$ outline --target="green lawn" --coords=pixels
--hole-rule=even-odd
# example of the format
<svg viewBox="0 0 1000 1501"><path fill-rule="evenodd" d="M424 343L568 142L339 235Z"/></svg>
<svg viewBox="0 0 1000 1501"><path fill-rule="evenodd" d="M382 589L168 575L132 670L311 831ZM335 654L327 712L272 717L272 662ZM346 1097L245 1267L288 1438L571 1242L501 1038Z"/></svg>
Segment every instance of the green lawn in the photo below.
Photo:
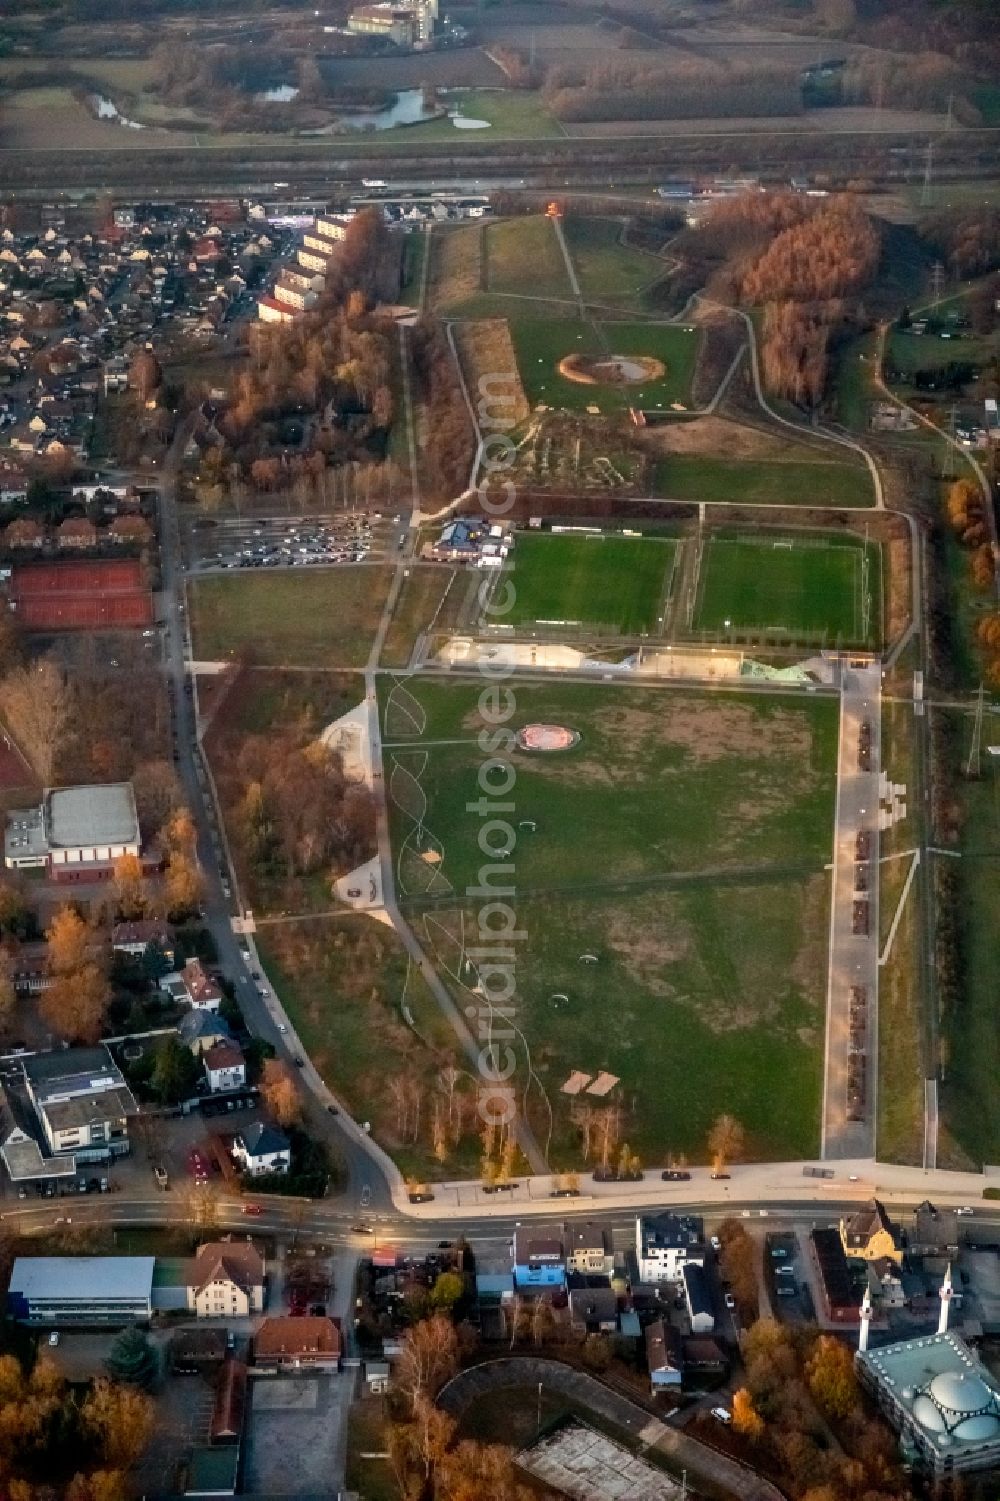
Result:
<svg viewBox="0 0 1000 1501"><path fill-rule="evenodd" d="M690 388L699 340L698 330L688 326L603 321L599 331L591 324L572 320L530 319L519 316L509 320L520 372L529 403L580 410L593 406L604 412L620 412L632 406L668 410L676 403L686 405L690 400ZM572 352L596 356L603 354L646 355L660 359L666 367L663 377L640 385L586 385L566 379L558 373L559 362Z"/></svg>
<svg viewBox="0 0 1000 1501"><path fill-rule="evenodd" d="M446 140L459 147L464 141L485 141L558 137L565 134L556 120L547 112L538 93L527 90L498 89L450 89L442 95L442 101L449 110L457 110L464 118L489 121L489 129L459 128L449 118L439 118L383 133L398 142L402 137L405 141Z"/></svg>
<svg viewBox="0 0 1000 1501"><path fill-rule="evenodd" d="M486 286L489 291L543 297L572 297L565 261L552 220L543 215L501 220L487 224L485 238L487 274Z"/></svg>
<svg viewBox="0 0 1000 1501"><path fill-rule="evenodd" d="M1000 775L995 758L983 755L983 779L959 782L964 825L961 847L963 859L957 863L959 920L963 952L962 996L960 1006L946 1011L942 1026L947 1053L942 1099L942 1122L975 1165L1000 1162L1000 1100L996 1089L1000 1070L1000 1029L997 1025L996 955L1000 952ZM965 716L945 715L953 740L953 766L957 769L969 752L971 721ZM987 718L983 732L983 744L1000 742L1000 720L994 715Z"/></svg>
<svg viewBox="0 0 1000 1501"><path fill-rule="evenodd" d="M380 565L330 568L304 568L267 572L238 572L229 576L210 576L193 580L188 586L195 657L206 661L243 657L266 665L360 667L365 664L389 587L391 570Z"/></svg>
<svg viewBox="0 0 1000 1501"><path fill-rule="evenodd" d="M864 542L838 538L836 544L812 540L775 538L713 537L705 542L693 625L694 631L715 634L773 631L802 639L820 639L857 644L877 644L881 635L881 606L880 553L877 545L868 545L868 586L863 583ZM867 623L863 603L867 587Z"/></svg>
<svg viewBox="0 0 1000 1501"><path fill-rule="evenodd" d="M750 1159L795 1160L817 1151L821 1090L829 879L819 872L803 879L702 885L679 891L648 890L623 897L572 899L525 897L517 902L518 927L527 935L517 949L515 1022L529 1045L531 1065L554 1111L553 1163L562 1167L581 1166L579 1134L572 1122L573 1104L561 1088L574 1069L593 1077L605 1070L622 1081L608 1098L623 1109L622 1137L651 1166L678 1152L704 1162L709 1125L722 1111L734 1114L746 1128ZM536 1086L529 1093L529 1115L542 1141L548 1131L548 1113ZM515 1086L527 1085L527 1055L520 1037L515 1043ZM600 1109L601 1101L583 1094L576 1103ZM466 931L475 931L473 914L466 915ZM597 962L581 963L581 954L595 955Z"/></svg>
<svg viewBox="0 0 1000 1501"><path fill-rule="evenodd" d="M867 467L857 463L804 459L784 459L771 461L733 460L693 454L673 454L658 461L655 470L655 492L670 499L728 503L823 505L849 508L870 507L873 502L872 483Z"/></svg>
<svg viewBox="0 0 1000 1501"><path fill-rule="evenodd" d="M528 625L544 620L602 626L630 634L655 631L677 545L671 540L604 535L584 536L553 535L525 532L518 535L509 572L514 591L514 608L502 616L488 617L503 624Z"/></svg>
<svg viewBox="0 0 1000 1501"><path fill-rule="evenodd" d="M659 257L622 244L623 222L618 219L567 217L562 225L583 297L587 302L630 305L641 304L643 292L666 272L666 265Z"/></svg>
<svg viewBox="0 0 1000 1501"><path fill-rule="evenodd" d="M382 667L401 668L407 665L420 632L431 628L444 629L453 625L468 588L469 578L459 570L415 565L402 585L383 645L380 661Z"/></svg>
<svg viewBox="0 0 1000 1501"><path fill-rule="evenodd" d="M830 856L838 714L834 700L583 684L516 683L510 729L538 721L567 725L581 736L574 749L548 755L513 751L509 759L516 776L516 872L519 891L604 889L609 885L695 878L712 871L728 881L747 868L809 873L821 869ZM401 713L400 691L384 684L385 764L399 893L405 901L463 891L476 883L484 858L478 842L480 818L467 808L480 798L478 775L485 756L475 739L483 723L479 682L432 684L410 678L404 686L410 713Z"/></svg>

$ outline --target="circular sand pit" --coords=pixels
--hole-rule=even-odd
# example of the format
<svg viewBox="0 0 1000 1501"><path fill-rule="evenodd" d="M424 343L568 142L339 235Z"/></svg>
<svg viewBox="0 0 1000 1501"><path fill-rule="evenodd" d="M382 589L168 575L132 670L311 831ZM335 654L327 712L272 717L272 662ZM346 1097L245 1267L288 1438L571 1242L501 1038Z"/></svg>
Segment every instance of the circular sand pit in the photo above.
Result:
<svg viewBox="0 0 1000 1501"><path fill-rule="evenodd" d="M637 385L660 379L667 373L663 362L655 357L639 355L590 355L582 353L571 353L561 360L558 367L559 374L568 380L587 385Z"/></svg>
<svg viewBox="0 0 1000 1501"><path fill-rule="evenodd" d="M566 750L576 745L580 738L578 732L561 726L550 724L530 724L518 731L516 738L518 746L523 750L548 752Z"/></svg>

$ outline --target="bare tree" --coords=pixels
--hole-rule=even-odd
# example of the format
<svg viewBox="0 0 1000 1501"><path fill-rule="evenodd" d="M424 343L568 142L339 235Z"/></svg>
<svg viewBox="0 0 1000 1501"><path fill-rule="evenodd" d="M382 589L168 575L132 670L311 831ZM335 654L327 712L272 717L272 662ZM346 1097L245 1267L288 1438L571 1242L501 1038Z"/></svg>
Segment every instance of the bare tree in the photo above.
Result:
<svg viewBox="0 0 1000 1501"><path fill-rule="evenodd" d="M0 709L12 733L43 786L51 786L55 780L59 756L72 725L73 711L72 691L64 673L55 661L46 657L26 667L15 669L0 682Z"/></svg>

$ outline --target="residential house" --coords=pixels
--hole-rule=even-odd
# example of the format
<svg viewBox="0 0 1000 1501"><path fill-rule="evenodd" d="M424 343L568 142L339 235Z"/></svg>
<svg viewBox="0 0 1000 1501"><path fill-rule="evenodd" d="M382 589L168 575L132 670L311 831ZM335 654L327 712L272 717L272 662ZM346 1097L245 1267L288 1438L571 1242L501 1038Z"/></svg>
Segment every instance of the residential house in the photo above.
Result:
<svg viewBox="0 0 1000 1501"><path fill-rule="evenodd" d="M573 1287L568 1294L569 1308L572 1322L585 1328L588 1333L615 1332L618 1326L618 1312L617 1297L610 1285Z"/></svg>
<svg viewBox="0 0 1000 1501"><path fill-rule="evenodd" d="M959 1217L954 1209L938 1210L928 1199L916 1209L913 1228L908 1239L908 1249L914 1256L956 1257L959 1249Z"/></svg>
<svg viewBox="0 0 1000 1501"><path fill-rule="evenodd" d="M96 526L87 517L70 517L61 523L56 532L56 544L59 549L78 551L94 549L97 545L98 535Z"/></svg>
<svg viewBox="0 0 1000 1501"><path fill-rule="evenodd" d="M207 973L200 959L193 957L186 962L179 976L183 984L185 997L194 1010L218 1013L223 996L220 986Z"/></svg>
<svg viewBox="0 0 1000 1501"><path fill-rule="evenodd" d="M3 534L4 545L13 550L39 550L44 544L44 530L37 521L29 517L18 517L6 528Z"/></svg>
<svg viewBox="0 0 1000 1501"><path fill-rule="evenodd" d="M840 1238L846 1255L870 1261L888 1257L898 1264L902 1262L902 1252L897 1231L889 1219L881 1202L873 1198L853 1214L840 1220Z"/></svg>
<svg viewBox="0 0 1000 1501"><path fill-rule="evenodd" d="M291 1165L291 1146L288 1138L279 1128L257 1121L235 1137L232 1150L233 1157L251 1178L273 1173L288 1173Z"/></svg>
<svg viewBox="0 0 1000 1501"><path fill-rule="evenodd" d="M243 1088L246 1082L246 1067L243 1052L236 1041L224 1040L213 1045L204 1052L202 1060L211 1093L221 1093Z"/></svg>
<svg viewBox="0 0 1000 1501"><path fill-rule="evenodd" d="M174 947L171 925L162 919L147 919L114 924L112 931L112 947L114 951L124 953L138 959L142 958L151 944L156 946L162 953L168 964L172 964L174 960Z"/></svg>
<svg viewBox="0 0 1000 1501"><path fill-rule="evenodd" d="M513 1255L515 1284L518 1290L563 1288L566 1276L565 1255L562 1239L550 1229L521 1225L515 1231Z"/></svg>
<svg viewBox="0 0 1000 1501"><path fill-rule="evenodd" d="M330 1317L309 1316L301 1317L265 1317L253 1340L254 1363L259 1368L279 1370L303 1368L338 1370L342 1346L340 1328Z"/></svg>
<svg viewBox="0 0 1000 1501"><path fill-rule="evenodd" d="M588 1222L581 1226L570 1226L566 1238L566 1262L568 1271L583 1274L598 1274L610 1277L614 1267L611 1231L607 1224L596 1222Z"/></svg>
<svg viewBox="0 0 1000 1501"><path fill-rule="evenodd" d="M636 1223L636 1252L639 1280L645 1283L654 1283L664 1281L679 1282L683 1266L689 1262L704 1264L705 1248L702 1218L665 1212L660 1214L638 1217Z"/></svg>
<svg viewBox="0 0 1000 1501"><path fill-rule="evenodd" d="M231 1039L230 1029L226 1021L209 1010L197 1010L185 1014L178 1025L178 1032L180 1039L196 1056L200 1056L217 1043ZM169 989L169 976L167 981L161 983L161 988Z"/></svg>
<svg viewBox="0 0 1000 1501"><path fill-rule="evenodd" d="M264 1312L264 1261L251 1242L224 1239L201 1245L190 1264L187 1282L187 1307L200 1318L219 1317L245 1317Z"/></svg>
<svg viewBox="0 0 1000 1501"><path fill-rule="evenodd" d="M668 1390L680 1390L683 1378L683 1360L680 1332L661 1318L649 1324L645 1331L645 1347L652 1394Z"/></svg>
<svg viewBox="0 0 1000 1501"><path fill-rule="evenodd" d="M715 1320L708 1282L703 1265L689 1261L682 1266L682 1281L686 1306L692 1334L698 1335L711 1334L715 1327Z"/></svg>

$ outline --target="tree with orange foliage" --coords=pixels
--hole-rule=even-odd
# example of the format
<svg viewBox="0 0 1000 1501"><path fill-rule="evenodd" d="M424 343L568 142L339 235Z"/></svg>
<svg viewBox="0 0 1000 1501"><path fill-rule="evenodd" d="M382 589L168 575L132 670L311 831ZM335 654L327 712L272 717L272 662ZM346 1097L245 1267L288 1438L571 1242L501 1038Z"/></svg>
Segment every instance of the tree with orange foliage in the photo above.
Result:
<svg viewBox="0 0 1000 1501"><path fill-rule="evenodd" d="M286 1063L278 1059L269 1059L264 1062L260 1084L261 1094L268 1109L280 1125L287 1127L296 1124L302 1117L302 1103L300 1093L295 1079Z"/></svg>
<svg viewBox="0 0 1000 1501"><path fill-rule="evenodd" d="M67 904L57 909L46 932L48 970L55 975L70 975L81 970L90 959L92 935L88 926L75 908Z"/></svg>
<svg viewBox="0 0 1000 1501"><path fill-rule="evenodd" d="M754 1443L759 1442L764 1432L764 1422L756 1409L750 1392L744 1387L735 1391L731 1405L733 1429Z"/></svg>
<svg viewBox="0 0 1000 1501"><path fill-rule="evenodd" d="M820 1335L816 1341L812 1354L806 1365L806 1377L810 1392L822 1412L829 1418L846 1418L858 1403L859 1396L852 1352L836 1336Z"/></svg>
<svg viewBox="0 0 1000 1501"><path fill-rule="evenodd" d="M147 902L144 873L140 859L135 854L125 853L115 860L113 866L113 892L120 919L127 921L141 918L147 910Z"/></svg>

